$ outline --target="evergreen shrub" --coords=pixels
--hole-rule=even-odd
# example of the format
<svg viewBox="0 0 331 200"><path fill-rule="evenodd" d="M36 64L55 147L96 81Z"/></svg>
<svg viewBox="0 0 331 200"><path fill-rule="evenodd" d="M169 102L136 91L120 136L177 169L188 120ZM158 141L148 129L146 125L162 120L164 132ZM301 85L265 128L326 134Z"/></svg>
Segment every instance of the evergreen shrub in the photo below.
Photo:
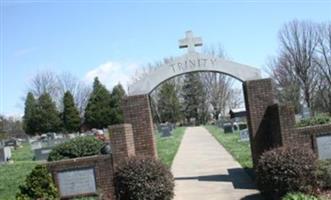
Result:
<svg viewBox="0 0 331 200"><path fill-rule="evenodd" d="M21 185L19 187L19 191L16 195L16 199L19 200L28 200L43 199L52 200L59 199L57 189L54 183L51 175L48 171L45 165L37 165L26 178L25 182Z"/></svg>
<svg viewBox="0 0 331 200"><path fill-rule="evenodd" d="M116 171L115 176L115 183L116 187L117 195L120 200L171 200L174 195L173 188L174 190L174 180L173 176L168 168L159 161L151 158L139 157L132 157L119 164Z"/></svg>
<svg viewBox="0 0 331 200"><path fill-rule="evenodd" d="M257 165L256 170L257 180L257 184L262 193L268 199L278 199L286 194L290 192L297 192L310 193L316 190L317 184L317 180L315 172L317 168L317 163L315 154L309 149L301 147L294 146L290 147L280 147L266 152L262 154Z"/></svg>
<svg viewBox="0 0 331 200"><path fill-rule="evenodd" d="M64 143L60 144L53 148L48 157L48 161L54 161L66 159L70 159L80 157L90 156L95 155L99 155L100 151L104 144L103 142L96 139L95 137L91 136L84 136L86 137L81 137L75 138Z"/></svg>

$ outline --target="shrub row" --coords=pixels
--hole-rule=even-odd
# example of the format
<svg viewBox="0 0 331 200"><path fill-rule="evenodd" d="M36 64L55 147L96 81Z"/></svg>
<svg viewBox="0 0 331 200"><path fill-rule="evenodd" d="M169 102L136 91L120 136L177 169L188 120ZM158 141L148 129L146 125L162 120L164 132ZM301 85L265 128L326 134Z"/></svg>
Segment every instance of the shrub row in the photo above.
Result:
<svg viewBox="0 0 331 200"><path fill-rule="evenodd" d="M70 159L80 157L90 156L94 155L98 155L104 144L102 141L96 139L95 137L91 136L87 136L85 137L79 137L71 140L64 143L60 144L53 148L49 155L48 160L49 161L55 161L65 159Z"/></svg>
<svg viewBox="0 0 331 200"><path fill-rule="evenodd" d="M331 123L331 117L323 115L321 115L319 116L314 117L307 119L302 119L298 124L297 122L297 127L301 127L310 126L326 124Z"/></svg>

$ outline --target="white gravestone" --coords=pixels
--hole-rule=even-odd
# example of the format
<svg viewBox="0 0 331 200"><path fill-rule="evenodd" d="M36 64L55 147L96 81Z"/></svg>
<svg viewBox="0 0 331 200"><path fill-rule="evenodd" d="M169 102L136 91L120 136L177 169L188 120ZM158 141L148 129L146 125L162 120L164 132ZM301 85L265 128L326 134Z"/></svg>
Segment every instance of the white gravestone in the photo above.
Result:
<svg viewBox="0 0 331 200"><path fill-rule="evenodd" d="M318 153L319 159L323 160L326 159L331 159L331 134L329 135L317 136L316 139Z"/></svg>
<svg viewBox="0 0 331 200"><path fill-rule="evenodd" d="M249 136L248 129L244 129L240 131L240 141L249 141Z"/></svg>
<svg viewBox="0 0 331 200"><path fill-rule="evenodd" d="M94 170L93 168L90 168L86 169L78 169L67 171L59 172L57 176L58 176L59 189L61 194L61 197L73 196L83 194L91 194L96 193L96 183Z"/></svg>
<svg viewBox="0 0 331 200"><path fill-rule="evenodd" d="M0 148L0 163L4 163L8 161L10 158L11 160L11 148L9 147L2 147L4 148Z"/></svg>
<svg viewBox="0 0 331 200"><path fill-rule="evenodd" d="M31 144L31 149L33 150L42 148L42 143L39 141L35 141L29 144Z"/></svg>

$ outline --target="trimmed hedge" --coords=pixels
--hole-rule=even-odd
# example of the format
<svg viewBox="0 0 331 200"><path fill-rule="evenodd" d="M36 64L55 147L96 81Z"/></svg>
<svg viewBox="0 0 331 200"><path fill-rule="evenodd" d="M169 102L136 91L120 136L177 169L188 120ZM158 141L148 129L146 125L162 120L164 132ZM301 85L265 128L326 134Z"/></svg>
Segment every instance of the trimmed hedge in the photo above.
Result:
<svg viewBox="0 0 331 200"><path fill-rule="evenodd" d="M84 137L79 137L71 140L64 143L60 144L53 148L49 155L48 160L49 161L54 161L66 159L70 159L80 157L90 156L95 155L99 155L100 151L104 144L103 142L96 139L95 137L91 136L88 136Z"/></svg>
<svg viewBox="0 0 331 200"><path fill-rule="evenodd" d="M287 194L284 198L281 199L284 200L319 200L318 198L314 196L308 195L301 193L291 193Z"/></svg>
<svg viewBox="0 0 331 200"><path fill-rule="evenodd" d="M327 124L331 123L331 117L323 115L319 115L321 116L318 116L306 119L302 119L296 126L298 127L302 127L318 125Z"/></svg>
<svg viewBox="0 0 331 200"><path fill-rule="evenodd" d="M159 161L151 158L139 157L132 157L118 165L115 175L115 180L117 195L120 200L171 200L174 195L173 188L174 190L174 180L173 176L168 168Z"/></svg>
<svg viewBox="0 0 331 200"><path fill-rule="evenodd" d="M57 189L54 183L51 175L48 171L45 165L37 165L26 178L24 184L19 186L19 191L16 195L16 199L19 200L28 200L43 199L52 200L59 199Z"/></svg>
<svg viewBox="0 0 331 200"><path fill-rule="evenodd" d="M271 150L263 153L259 160L256 170L257 178L257 184L262 193L266 198L271 199L278 199L286 194L290 192L295 192L312 193L317 187L317 179L315 173L317 166L316 157L314 153L309 149L293 146L295 147L282 147Z"/></svg>

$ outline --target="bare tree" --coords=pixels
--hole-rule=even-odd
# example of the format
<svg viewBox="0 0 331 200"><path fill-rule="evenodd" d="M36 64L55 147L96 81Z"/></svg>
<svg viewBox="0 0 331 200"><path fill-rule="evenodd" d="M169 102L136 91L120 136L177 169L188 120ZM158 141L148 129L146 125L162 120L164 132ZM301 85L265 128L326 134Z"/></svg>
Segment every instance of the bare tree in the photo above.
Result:
<svg viewBox="0 0 331 200"><path fill-rule="evenodd" d="M44 71L37 73L31 80L31 84L29 88L29 89L33 94L35 97L39 97L41 95L45 93L49 93L53 98L57 97L58 95L59 90L57 82L57 76L54 72L50 71Z"/></svg>
<svg viewBox="0 0 331 200"><path fill-rule="evenodd" d="M233 84L233 79L230 77L226 75L213 72L207 72L202 74L202 80L205 86L208 98L210 105L211 103L213 116L217 121L219 116L220 115L224 116L226 111L226 109L230 107L229 103L232 96L230 95Z"/></svg>
<svg viewBox="0 0 331 200"><path fill-rule="evenodd" d="M280 45L280 49L279 66L284 67L284 72L288 72L299 84L302 95L303 100L311 109L313 97L316 90L317 75L314 61L315 51L317 45L318 39L317 41L316 26L312 22L306 21L299 21L295 20L285 24L279 33Z"/></svg>
<svg viewBox="0 0 331 200"><path fill-rule="evenodd" d="M63 107L62 102L62 97L66 91L70 91L74 97L76 105L78 109L82 118L84 115L84 111L88 101L89 96L92 90L91 86L86 84L70 73L66 72L59 74L57 74L51 71L43 71L38 73L31 79L31 83L29 86L28 91L32 91L35 97L39 97L42 93L49 93L53 100L56 104L60 111Z"/></svg>
<svg viewBox="0 0 331 200"><path fill-rule="evenodd" d="M280 55L279 57L275 59L271 59L267 65L267 72L273 80L275 84L278 99L281 104L285 104L294 106L296 114L300 111L300 84L293 72L291 66L288 62L288 59L281 57L284 55Z"/></svg>
<svg viewBox="0 0 331 200"><path fill-rule="evenodd" d="M319 105L322 110L327 110L331 115L331 22L329 22L324 24L320 24L318 28L318 34L317 55L315 61L315 62L318 67L319 76L320 76L318 84L318 90L317 97L316 101L317 101L316 105Z"/></svg>
<svg viewBox="0 0 331 200"><path fill-rule="evenodd" d="M62 98L65 92L69 91L73 96L75 101L76 106L77 106L80 113L80 116L83 117L84 115L84 111L88 101L91 91L92 93L92 88L88 85L87 85L70 73L66 72L63 73L57 76L57 81L59 92L59 96ZM60 102L59 107L62 108L62 102Z"/></svg>

